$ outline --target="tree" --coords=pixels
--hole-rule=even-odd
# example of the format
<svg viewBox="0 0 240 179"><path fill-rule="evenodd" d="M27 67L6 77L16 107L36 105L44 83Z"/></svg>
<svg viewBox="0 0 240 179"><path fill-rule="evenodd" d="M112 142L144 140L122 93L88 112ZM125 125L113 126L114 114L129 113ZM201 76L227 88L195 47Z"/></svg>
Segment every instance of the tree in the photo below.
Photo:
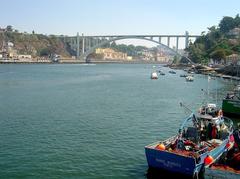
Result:
<svg viewBox="0 0 240 179"><path fill-rule="evenodd" d="M7 32L12 32L13 31L13 27L10 25L9 24L6 28Z"/></svg>
<svg viewBox="0 0 240 179"><path fill-rule="evenodd" d="M110 47L115 49L117 45L115 41L113 41L110 46Z"/></svg>
<svg viewBox="0 0 240 179"><path fill-rule="evenodd" d="M235 18L229 17L225 17L220 21L219 26L220 27L213 26L208 28L209 31L206 33L208 34L202 33L201 37L197 38L194 44L190 44L187 50L189 52L188 54L189 58L193 60L195 62L207 62L209 58L213 58L216 62L221 60L226 58L225 57L234 53L239 53L240 49L239 47L240 43L240 39L235 38L230 40L229 38L232 38L228 35L227 31L228 32L236 27L240 27L240 18L237 14Z"/></svg>
<svg viewBox="0 0 240 179"><path fill-rule="evenodd" d="M235 26L238 27L240 26L240 19L239 14L237 14L234 20L235 22Z"/></svg>
<svg viewBox="0 0 240 179"><path fill-rule="evenodd" d="M226 16L220 21L219 28L220 26L220 31L224 33L230 32L228 31L232 29L236 26L234 18L227 16Z"/></svg>
<svg viewBox="0 0 240 179"><path fill-rule="evenodd" d="M236 45L235 44L232 48L232 49L235 53L239 53L240 55L240 44Z"/></svg>
<svg viewBox="0 0 240 179"><path fill-rule="evenodd" d="M214 51L209 55L214 59L214 60L219 62L223 59L226 59L226 53L224 49L218 49Z"/></svg>
<svg viewBox="0 0 240 179"><path fill-rule="evenodd" d="M49 56L51 54L51 50L48 48L44 48L40 50L39 55L42 56Z"/></svg>
<svg viewBox="0 0 240 179"><path fill-rule="evenodd" d="M104 48L110 48L110 43L108 43L101 46Z"/></svg>

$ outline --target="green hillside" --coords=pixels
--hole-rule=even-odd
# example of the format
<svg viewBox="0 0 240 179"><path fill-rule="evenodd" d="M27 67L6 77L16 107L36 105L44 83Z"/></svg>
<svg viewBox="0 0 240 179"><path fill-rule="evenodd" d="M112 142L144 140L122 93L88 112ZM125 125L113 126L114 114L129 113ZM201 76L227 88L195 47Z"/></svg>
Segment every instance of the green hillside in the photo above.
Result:
<svg viewBox="0 0 240 179"><path fill-rule="evenodd" d="M16 31L15 32L11 31L0 32L0 49L4 49L4 43L6 46L6 43L10 42L14 44L13 49L17 51L18 54L28 54L34 56L32 57L41 56L47 56L54 53L60 55L64 57L70 57L70 50L67 49L69 49L68 44L65 44L61 39L56 37L57 36L49 36L40 34L36 34L32 33L33 34L24 33L20 33Z"/></svg>
<svg viewBox="0 0 240 179"><path fill-rule="evenodd" d="M235 18L226 16L221 20L217 27L215 25L207 29L209 30L207 33L203 32L201 37L197 39L194 43L190 43L189 47L190 48L186 49L189 53L189 58L193 60L194 62L199 63L206 63L210 60L208 59L213 59L214 61L219 62L224 60L226 63L226 57L230 55L235 54L240 55L240 18L238 13Z"/></svg>

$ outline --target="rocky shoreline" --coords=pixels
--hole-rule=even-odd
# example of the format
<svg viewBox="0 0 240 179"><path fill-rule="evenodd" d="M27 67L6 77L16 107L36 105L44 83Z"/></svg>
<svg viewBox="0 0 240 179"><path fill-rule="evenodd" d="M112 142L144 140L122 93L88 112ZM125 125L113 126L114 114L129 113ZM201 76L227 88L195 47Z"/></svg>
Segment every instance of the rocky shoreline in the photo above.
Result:
<svg viewBox="0 0 240 179"><path fill-rule="evenodd" d="M184 70L188 72L193 72L206 75L209 75L213 77L221 77L224 79L229 79L233 80L240 81L240 65L226 65L228 66L219 65L214 67L210 67L202 65L197 65L183 64L175 65L177 64L172 64L167 66L173 69L180 69Z"/></svg>

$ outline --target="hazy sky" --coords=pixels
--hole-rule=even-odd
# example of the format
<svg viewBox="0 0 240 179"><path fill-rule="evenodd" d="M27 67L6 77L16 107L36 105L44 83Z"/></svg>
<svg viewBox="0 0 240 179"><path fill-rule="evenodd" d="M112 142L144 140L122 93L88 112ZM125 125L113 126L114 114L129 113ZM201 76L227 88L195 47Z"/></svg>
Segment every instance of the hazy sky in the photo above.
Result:
<svg viewBox="0 0 240 179"><path fill-rule="evenodd" d="M10 24L15 28L24 31L31 32L33 29L36 33L51 34L55 34L74 35L78 32L87 35L142 34L184 34L186 30L191 34L201 34L202 31L207 31L207 27L214 25L218 25L219 21L225 16L235 17L240 11L240 0L38 0L0 0L1 7L0 14L1 14L0 27L5 27Z"/></svg>

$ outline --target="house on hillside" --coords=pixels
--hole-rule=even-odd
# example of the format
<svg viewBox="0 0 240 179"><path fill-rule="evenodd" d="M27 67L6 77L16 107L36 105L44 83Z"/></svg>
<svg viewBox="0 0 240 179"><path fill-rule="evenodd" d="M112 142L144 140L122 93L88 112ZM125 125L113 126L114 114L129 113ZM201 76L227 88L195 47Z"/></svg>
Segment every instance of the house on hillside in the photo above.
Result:
<svg viewBox="0 0 240 179"><path fill-rule="evenodd" d="M232 64L236 65L240 65L240 55L238 54L234 54L230 55L226 57L226 61L228 65Z"/></svg>
<svg viewBox="0 0 240 179"><path fill-rule="evenodd" d="M116 51L110 48L97 48L95 51L96 54L103 54L103 59L119 60L126 60L127 58L127 53L124 53Z"/></svg>
<svg viewBox="0 0 240 179"><path fill-rule="evenodd" d="M228 35L231 36L231 37L236 39L240 37L240 28L238 27L237 27L233 29L228 32Z"/></svg>

